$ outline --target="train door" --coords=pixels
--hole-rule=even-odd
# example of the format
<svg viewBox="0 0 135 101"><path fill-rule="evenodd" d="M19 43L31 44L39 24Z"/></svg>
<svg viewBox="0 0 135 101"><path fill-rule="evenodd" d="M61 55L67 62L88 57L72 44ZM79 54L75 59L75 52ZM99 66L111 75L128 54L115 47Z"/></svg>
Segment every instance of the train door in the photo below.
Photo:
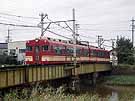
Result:
<svg viewBox="0 0 135 101"><path fill-rule="evenodd" d="M35 46L35 64L40 64L40 47L39 46Z"/></svg>

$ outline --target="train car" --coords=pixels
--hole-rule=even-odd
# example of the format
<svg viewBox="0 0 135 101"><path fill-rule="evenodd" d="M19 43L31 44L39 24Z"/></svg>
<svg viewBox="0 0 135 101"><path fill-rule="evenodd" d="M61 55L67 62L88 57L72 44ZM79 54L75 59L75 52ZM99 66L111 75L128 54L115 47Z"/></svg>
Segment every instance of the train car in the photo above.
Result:
<svg viewBox="0 0 135 101"><path fill-rule="evenodd" d="M72 63L74 59L73 55L74 45L72 42L73 41L66 41L53 39L49 38L44 38L46 39L40 39L30 40L26 42L26 59L25 57L26 64L32 65L35 64L42 64L40 65L49 64L59 64ZM101 62L108 63L110 62L109 51L92 46L84 45L77 44L76 47L76 58L78 63L89 62L87 63L94 62Z"/></svg>

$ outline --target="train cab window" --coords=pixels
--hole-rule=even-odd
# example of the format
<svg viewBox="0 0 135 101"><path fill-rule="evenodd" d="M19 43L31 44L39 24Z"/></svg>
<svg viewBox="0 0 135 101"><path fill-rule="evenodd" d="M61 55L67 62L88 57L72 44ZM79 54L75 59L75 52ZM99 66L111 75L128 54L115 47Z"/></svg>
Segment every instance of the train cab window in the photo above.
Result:
<svg viewBox="0 0 135 101"><path fill-rule="evenodd" d="M19 49L19 53L25 53L26 50L24 49Z"/></svg>
<svg viewBox="0 0 135 101"><path fill-rule="evenodd" d="M32 46L26 46L26 50L28 51L32 51Z"/></svg>
<svg viewBox="0 0 135 101"><path fill-rule="evenodd" d="M42 45L42 50L45 51L49 50L49 46L47 45L43 46Z"/></svg>

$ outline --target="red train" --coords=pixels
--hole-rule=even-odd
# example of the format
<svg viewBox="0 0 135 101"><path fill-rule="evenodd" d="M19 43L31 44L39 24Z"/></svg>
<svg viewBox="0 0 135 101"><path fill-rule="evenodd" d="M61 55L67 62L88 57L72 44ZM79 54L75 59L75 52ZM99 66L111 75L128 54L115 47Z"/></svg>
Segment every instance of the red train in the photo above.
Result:
<svg viewBox="0 0 135 101"><path fill-rule="evenodd" d="M40 39L30 40L26 42L26 60L25 58L26 64L59 64L72 63L74 59L73 56L73 51L74 45L71 41L57 40L49 38L44 38L46 39ZM94 62L98 62L109 63L110 61L110 55L109 51L92 46L77 44L76 46L77 62L80 63L89 62L87 63Z"/></svg>

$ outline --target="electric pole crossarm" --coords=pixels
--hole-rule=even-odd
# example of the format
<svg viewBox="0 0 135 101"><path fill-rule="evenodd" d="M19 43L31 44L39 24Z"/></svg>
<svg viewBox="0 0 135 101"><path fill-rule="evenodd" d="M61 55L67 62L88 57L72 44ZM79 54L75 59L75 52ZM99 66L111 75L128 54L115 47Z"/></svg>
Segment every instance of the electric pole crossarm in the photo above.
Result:
<svg viewBox="0 0 135 101"><path fill-rule="evenodd" d="M44 22L44 24L52 23L56 23L67 22L72 22L74 20L66 20L64 21L56 21Z"/></svg>
<svg viewBox="0 0 135 101"><path fill-rule="evenodd" d="M51 24L50 22L47 27L44 29L43 27L43 34L42 32L41 37L45 36L44 35L44 32L47 31L48 27L49 28Z"/></svg>
<svg viewBox="0 0 135 101"><path fill-rule="evenodd" d="M40 16L41 16L41 21L39 25L41 28L41 36L44 35L44 21L45 17L49 16L46 14L44 16L43 12Z"/></svg>
<svg viewBox="0 0 135 101"><path fill-rule="evenodd" d="M72 28L66 23L68 22L64 22L70 30L74 33Z"/></svg>

